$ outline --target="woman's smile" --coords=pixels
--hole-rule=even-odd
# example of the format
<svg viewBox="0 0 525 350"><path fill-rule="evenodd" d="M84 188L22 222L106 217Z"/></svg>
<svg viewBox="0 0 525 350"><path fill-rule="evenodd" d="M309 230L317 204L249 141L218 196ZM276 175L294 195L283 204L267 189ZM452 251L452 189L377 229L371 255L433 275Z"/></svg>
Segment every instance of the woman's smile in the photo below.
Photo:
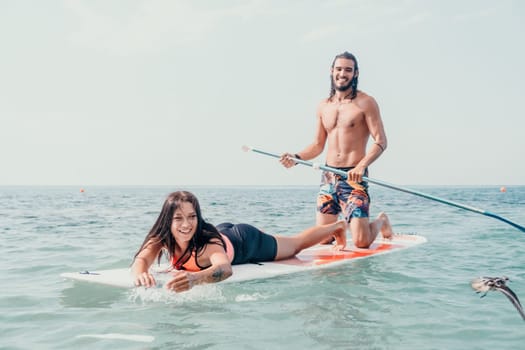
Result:
<svg viewBox="0 0 525 350"><path fill-rule="evenodd" d="M197 215L191 203L183 202L178 209L174 212L172 220L171 231L173 235L176 240L184 241L188 241L192 238L196 231L197 221Z"/></svg>

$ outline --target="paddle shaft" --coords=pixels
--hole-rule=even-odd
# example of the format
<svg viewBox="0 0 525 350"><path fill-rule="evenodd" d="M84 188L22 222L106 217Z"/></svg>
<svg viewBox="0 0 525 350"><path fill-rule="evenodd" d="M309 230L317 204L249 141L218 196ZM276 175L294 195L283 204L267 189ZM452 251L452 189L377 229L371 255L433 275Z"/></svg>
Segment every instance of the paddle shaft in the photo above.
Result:
<svg viewBox="0 0 525 350"><path fill-rule="evenodd" d="M417 191L402 187L378 180L373 179L363 176L363 180L378 185L411 194L452 206L494 218L506 223L518 229L522 232L525 232L525 227L518 224L496 214L480 209L455 202L437 197ZM347 172L331 167L323 165L319 165L312 162L292 157L291 157L296 163L334 173L346 179L347 177ZM282 156L253 148L250 148L251 151L268 156L280 159Z"/></svg>

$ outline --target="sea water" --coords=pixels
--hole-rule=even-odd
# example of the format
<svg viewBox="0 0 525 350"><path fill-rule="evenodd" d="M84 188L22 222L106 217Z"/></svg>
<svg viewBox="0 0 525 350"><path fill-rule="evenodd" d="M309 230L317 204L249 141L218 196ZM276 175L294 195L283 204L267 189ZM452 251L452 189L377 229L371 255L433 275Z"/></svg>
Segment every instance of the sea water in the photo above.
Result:
<svg viewBox="0 0 525 350"><path fill-rule="evenodd" d="M87 187L83 193L77 187L0 187L0 276L2 283L0 294L0 349L9 349L385 349L521 349L525 341L525 322L502 292L490 292L483 299L470 288L470 281L479 276L508 276L510 288L525 301L525 234L498 220L408 194L371 185L372 215L387 211L397 232L421 234L429 241L415 248L347 263L337 267L247 282L198 286L186 293L176 294L160 289L121 289L65 280L58 275L63 272L107 269L127 267L157 216L167 194L179 187ZM251 223L270 233L294 234L314 223L316 186L306 187L186 187L199 197L205 218L215 224L226 221ZM525 187L508 187L505 193L496 186L479 187L415 187L419 191L493 212L520 224L525 225Z"/></svg>

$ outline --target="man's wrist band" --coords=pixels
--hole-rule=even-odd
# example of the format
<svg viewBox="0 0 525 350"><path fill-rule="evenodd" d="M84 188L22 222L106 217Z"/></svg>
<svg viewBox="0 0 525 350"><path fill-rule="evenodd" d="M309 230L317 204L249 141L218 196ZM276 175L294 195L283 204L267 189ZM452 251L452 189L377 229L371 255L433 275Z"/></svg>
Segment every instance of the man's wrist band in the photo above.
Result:
<svg viewBox="0 0 525 350"><path fill-rule="evenodd" d="M294 158L301 160L302 158L296 153L295 155L294 153ZM296 165L299 163L295 162L295 166Z"/></svg>

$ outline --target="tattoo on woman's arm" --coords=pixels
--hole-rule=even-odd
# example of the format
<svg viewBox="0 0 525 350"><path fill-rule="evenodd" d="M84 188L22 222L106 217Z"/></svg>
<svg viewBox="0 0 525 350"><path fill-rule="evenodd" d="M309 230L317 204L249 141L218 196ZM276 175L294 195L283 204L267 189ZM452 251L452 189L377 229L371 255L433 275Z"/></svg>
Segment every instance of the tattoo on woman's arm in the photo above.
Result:
<svg viewBox="0 0 525 350"><path fill-rule="evenodd" d="M223 272L222 268L219 268L211 274L213 275L211 276L214 281L222 281L224 276L224 270Z"/></svg>

